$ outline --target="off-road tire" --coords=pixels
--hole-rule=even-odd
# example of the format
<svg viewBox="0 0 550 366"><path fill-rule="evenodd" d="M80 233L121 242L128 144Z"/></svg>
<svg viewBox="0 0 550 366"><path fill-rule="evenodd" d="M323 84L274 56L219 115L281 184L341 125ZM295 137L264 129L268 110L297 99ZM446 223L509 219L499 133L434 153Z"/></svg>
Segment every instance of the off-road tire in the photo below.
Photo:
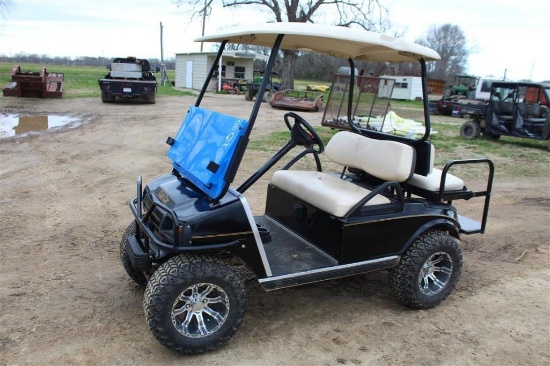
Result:
<svg viewBox="0 0 550 366"><path fill-rule="evenodd" d="M446 232L436 230L427 232L418 237L402 257L398 266L390 270L390 283L392 289L400 301L411 308L420 309L426 309L435 307L447 298L453 290L460 276L462 265L462 255L457 241Z"/></svg>
<svg viewBox="0 0 550 366"><path fill-rule="evenodd" d="M119 252L121 261L124 268L131 279L136 283L141 286L146 286L147 282L147 279L144 273L135 269L129 257L128 252L129 245L128 238L130 235L134 235L136 232L136 222L132 220L132 223L128 226L123 235L120 245L120 250Z"/></svg>
<svg viewBox="0 0 550 366"><path fill-rule="evenodd" d="M489 138L492 140L496 141L496 140L500 139L501 135L500 134L496 134L491 132L485 132L484 130L483 135L484 137Z"/></svg>
<svg viewBox="0 0 550 366"><path fill-rule="evenodd" d="M245 100L250 101L252 101L253 97L252 95L252 91L250 90L246 90L245 95Z"/></svg>
<svg viewBox="0 0 550 366"><path fill-rule="evenodd" d="M266 89L263 95L263 102L270 103L272 96L272 91L267 89Z"/></svg>
<svg viewBox="0 0 550 366"><path fill-rule="evenodd" d="M197 354L210 351L222 345L235 333L242 321L246 305L246 294L243 280L230 266L217 258L204 255L179 255L168 260L157 269L150 279L145 291L144 310L147 322L153 334L161 344L172 350L187 354Z"/></svg>
<svg viewBox="0 0 550 366"><path fill-rule="evenodd" d="M480 131L481 129L479 123L474 121L468 120L470 121L465 121L462 125L460 129L460 135L465 138L469 140L475 139L476 138L480 136Z"/></svg>

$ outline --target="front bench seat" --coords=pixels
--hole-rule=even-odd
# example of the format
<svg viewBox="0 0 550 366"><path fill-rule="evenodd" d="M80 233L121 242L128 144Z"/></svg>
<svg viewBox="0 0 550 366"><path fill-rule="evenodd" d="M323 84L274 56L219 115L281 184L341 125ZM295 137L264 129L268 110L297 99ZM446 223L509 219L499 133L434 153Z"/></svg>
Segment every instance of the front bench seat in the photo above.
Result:
<svg viewBox="0 0 550 366"><path fill-rule="evenodd" d="M326 147L325 154L330 160L347 168L356 168L385 181L396 182L405 182L413 175L416 158L415 151L411 146L394 141L378 140L347 131L342 131L333 136ZM323 172L311 171L279 170L273 174L271 184L324 211L337 217L343 217L356 205L372 191L354 183L342 176ZM378 193L365 203L365 206L379 205L392 203L389 199Z"/></svg>

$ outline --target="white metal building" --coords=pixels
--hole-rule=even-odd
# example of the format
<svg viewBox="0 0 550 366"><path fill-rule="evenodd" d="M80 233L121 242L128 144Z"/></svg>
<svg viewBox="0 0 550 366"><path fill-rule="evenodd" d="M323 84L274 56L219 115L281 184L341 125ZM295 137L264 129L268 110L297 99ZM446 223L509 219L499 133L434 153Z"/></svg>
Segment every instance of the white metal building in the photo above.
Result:
<svg viewBox="0 0 550 366"><path fill-rule="evenodd" d="M216 56L216 52L197 52L195 53L182 53L176 54L175 86L177 87L198 90L202 88L206 76L213 64ZM267 60L266 56L250 52L226 51L223 54L219 64L219 68L215 79L212 80L207 91L215 91L222 79L234 80L235 79L252 79L255 59Z"/></svg>
<svg viewBox="0 0 550 366"><path fill-rule="evenodd" d="M394 79L393 92L390 99L413 100L422 100L422 84L420 77L412 76L397 76L381 75L380 78L389 79ZM388 98L391 91L389 89L387 90L381 85L378 93L378 97L383 97Z"/></svg>

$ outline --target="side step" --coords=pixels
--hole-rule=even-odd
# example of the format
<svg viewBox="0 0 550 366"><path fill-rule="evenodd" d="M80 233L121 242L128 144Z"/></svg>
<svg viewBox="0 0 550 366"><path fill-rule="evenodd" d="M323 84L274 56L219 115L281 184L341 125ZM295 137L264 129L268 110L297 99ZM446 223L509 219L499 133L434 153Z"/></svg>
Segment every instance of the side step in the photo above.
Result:
<svg viewBox="0 0 550 366"><path fill-rule="evenodd" d="M460 232L467 235L472 234L481 233L481 229L482 227L481 223L473 219L458 214L458 220L460 228Z"/></svg>
<svg viewBox="0 0 550 366"><path fill-rule="evenodd" d="M392 256L356 263L322 268L296 273L271 277L260 279L260 283L266 291L274 290L289 287L339 278L368 272L391 268L398 265L400 258L399 256Z"/></svg>

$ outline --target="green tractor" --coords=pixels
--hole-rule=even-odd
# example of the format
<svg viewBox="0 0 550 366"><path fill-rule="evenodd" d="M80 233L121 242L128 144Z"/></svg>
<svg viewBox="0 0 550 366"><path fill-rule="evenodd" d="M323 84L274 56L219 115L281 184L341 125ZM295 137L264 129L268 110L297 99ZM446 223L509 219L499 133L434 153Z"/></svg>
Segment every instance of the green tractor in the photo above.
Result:
<svg viewBox="0 0 550 366"><path fill-rule="evenodd" d="M264 77L265 72L262 70L254 70L253 78L252 82L247 83L246 86L245 98L247 101L251 101L255 98L258 93ZM275 71L272 71L262 100L265 102L270 102L272 95L278 91L282 90L282 83L281 78L279 73Z"/></svg>
<svg viewBox="0 0 550 366"><path fill-rule="evenodd" d="M456 75L453 84L448 87L445 91L445 95L444 98L447 99L453 96L461 95L468 98L471 92L476 90L476 87L480 77L464 75Z"/></svg>

